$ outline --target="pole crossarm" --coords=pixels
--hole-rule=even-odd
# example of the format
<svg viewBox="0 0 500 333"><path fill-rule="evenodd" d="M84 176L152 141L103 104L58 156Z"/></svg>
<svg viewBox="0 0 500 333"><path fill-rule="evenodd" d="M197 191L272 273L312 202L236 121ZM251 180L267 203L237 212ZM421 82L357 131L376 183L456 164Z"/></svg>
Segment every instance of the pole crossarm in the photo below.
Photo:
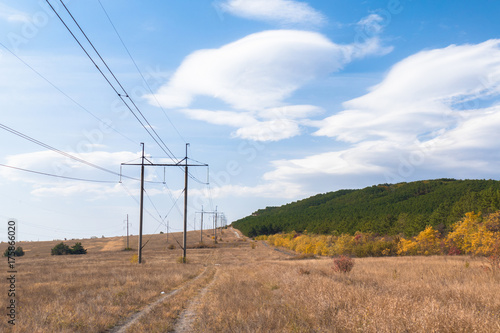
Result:
<svg viewBox="0 0 500 333"><path fill-rule="evenodd" d="M189 166L204 166L208 167L210 165L206 164L166 164L155 163L153 164L144 164L145 168L147 166L178 166L182 167ZM135 164L127 163L121 163L121 165L138 166L142 166L142 164L138 163L139 164L133 163Z"/></svg>

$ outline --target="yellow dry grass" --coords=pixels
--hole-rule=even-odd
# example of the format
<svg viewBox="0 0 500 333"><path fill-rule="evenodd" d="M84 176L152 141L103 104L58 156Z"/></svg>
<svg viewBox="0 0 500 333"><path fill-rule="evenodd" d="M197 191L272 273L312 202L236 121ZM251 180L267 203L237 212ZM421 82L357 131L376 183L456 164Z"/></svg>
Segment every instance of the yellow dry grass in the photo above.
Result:
<svg viewBox="0 0 500 333"><path fill-rule="evenodd" d="M355 266L350 274L332 273L331 260L286 261L262 263L229 268L220 274L200 308L194 332L500 332L500 277L482 269L480 260L467 263L468 258L424 257L406 257L402 258L371 258L355 259Z"/></svg>
<svg viewBox="0 0 500 333"><path fill-rule="evenodd" d="M15 332L105 332L125 322L132 315L160 298L160 293L180 288L179 292L154 308L129 328L128 332L165 332L173 330L183 310L189 305L194 318L189 329L193 332L500 332L500 275L484 268L482 260L465 257L404 257L355 259L354 269L349 274L333 273L331 259L293 260L289 254L276 251L263 243L237 237L232 229L224 231L216 248L194 248L188 250L189 264L178 264L177 260L182 252L171 233L169 241L177 246L175 250L169 250L165 235L144 236L150 240L143 253L146 264L131 264L130 259L135 252L121 251L125 246L124 238L81 240L83 246L89 250L87 255L71 256L50 256L50 250L57 242L23 243L26 256L18 258L18 313ZM200 240L200 232L191 232L188 236L189 247L194 247ZM0 332L10 332L5 318L0 323ZM7 290L6 280L2 279L0 290ZM71 246L79 239L65 242ZM176 240L181 241L181 234L176 234ZM205 242L214 241L204 235ZM6 306L4 296L1 306ZM131 245L136 248L136 239Z"/></svg>

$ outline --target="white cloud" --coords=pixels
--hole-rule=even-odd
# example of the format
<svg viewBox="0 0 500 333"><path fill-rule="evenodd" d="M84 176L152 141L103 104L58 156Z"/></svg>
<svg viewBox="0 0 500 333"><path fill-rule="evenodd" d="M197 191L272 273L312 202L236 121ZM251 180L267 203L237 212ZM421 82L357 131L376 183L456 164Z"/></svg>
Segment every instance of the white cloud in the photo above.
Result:
<svg viewBox="0 0 500 333"><path fill-rule="evenodd" d="M275 120L263 121L242 127L236 131L235 136L243 139L247 139L257 141L278 141L284 139L290 138L299 134L300 130L299 125L296 121L288 119L273 119Z"/></svg>
<svg viewBox="0 0 500 333"><path fill-rule="evenodd" d="M192 119L204 121L212 124L233 126L234 127L242 127L251 124L257 123L257 121L253 116L248 113L235 112L229 111L217 111L198 109L184 109L180 110L187 115Z"/></svg>
<svg viewBox="0 0 500 333"><path fill-rule="evenodd" d="M300 121L305 117L324 112L321 108L309 105L292 105L283 107L266 109L257 113L251 112L217 111L198 109L182 109L181 111L192 119L198 120L217 125L225 125L238 128L232 135L235 137L257 141L277 141L295 136L300 133Z"/></svg>
<svg viewBox="0 0 500 333"><path fill-rule="evenodd" d="M287 118L288 119L297 119L304 118L315 115L323 113L325 111L321 108L313 105L289 105L285 106L266 109L258 113L262 118L273 119Z"/></svg>
<svg viewBox="0 0 500 333"><path fill-rule="evenodd" d="M297 25L295 24L318 26L325 24L327 20L325 16L304 2L288 0L228 0L218 5L222 10L233 15L249 19L259 20L269 22L275 22L284 25Z"/></svg>
<svg viewBox="0 0 500 333"><path fill-rule="evenodd" d="M167 84L161 87L156 94L156 100L151 95L146 96L153 105L157 99L164 108L187 108L196 102L196 96L206 96L222 100L233 109L242 112L250 112L246 115L235 117L234 111L220 111L206 112L183 110L195 119L232 126L245 121L245 126L235 135L247 138L258 137L270 140L289 137L299 133L298 125L290 120L317 113L321 109L310 105L297 106L286 105L286 99L308 82L338 70L355 59L371 55L385 54L392 49L382 47L377 39L370 39L362 44L339 45L334 43L319 33L293 30L278 30L255 33L218 49L202 50L193 53L185 59ZM280 115L287 130L286 135L273 135L263 134L276 125L276 115ZM266 120L263 124L264 130L249 119L249 115L257 121Z"/></svg>
<svg viewBox="0 0 500 333"><path fill-rule="evenodd" d="M411 140L424 133L454 126L461 114L459 103L474 100L500 92L500 40L491 40L477 45L450 46L446 48L420 52L403 60L394 66L383 81L372 89L368 94L344 103L346 110L325 119L316 134L334 137L340 140L350 142L358 142L374 136L400 140L404 138Z"/></svg>
<svg viewBox="0 0 500 333"><path fill-rule="evenodd" d="M445 48L420 52L401 61L392 68L385 79L365 95L344 103L346 109L315 124L320 128L315 134L346 142L351 146L342 149L309 156L299 159L274 161L274 170L265 174L264 179L278 182L297 180L306 176L356 177L368 174L384 176L388 182L405 181L417 174L464 178L486 178L494 176L500 159L498 148L500 135L500 40L491 40L475 45L450 46Z"/></svg>
<svg viewBox="0 0 500 333"><path fill-rule="evenodd" d="M321 74L337 70L348 61L352 53L349 47L337 45L318 33L292 30L280 30L256 33L217 49L201 50L193 53L186 58L173 76L168 84L160 88L157 94L158 99L164 107L187 107L196 95L201 95L218 98L237 109L252 110L280 106L282 101L302 85Z"/></svg>

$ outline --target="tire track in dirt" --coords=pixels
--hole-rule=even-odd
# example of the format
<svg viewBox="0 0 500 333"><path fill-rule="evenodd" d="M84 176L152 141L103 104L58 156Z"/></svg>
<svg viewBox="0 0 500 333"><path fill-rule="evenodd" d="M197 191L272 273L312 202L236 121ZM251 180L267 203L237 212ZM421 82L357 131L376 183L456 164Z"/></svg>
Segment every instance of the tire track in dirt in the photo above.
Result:
<svg viewBox="0 0 500 333"><path fill-rule="evenodd" d="M124 322L120 323L107 332L111 333L124 333L135 323L142 317L150 312L152 309L176 294L187 287L192 284L206 274L210 270L207 268L205 268L204 271L192 279L186 282L178 288L171 291L148 305L140 311L134 314L127 318Z"/></svg>
<svg viewBox="0 0 500 333"><path fill-rule="evenodd" d="M197 309L206 293L214 283L216 280L218 271L216 266L215 271L213 276L210 282L198 292L198 294L191 299L187 306L182 312L176 322L173 333L189 333L193 331L192 327L196 318L197 313Z"/></svg>

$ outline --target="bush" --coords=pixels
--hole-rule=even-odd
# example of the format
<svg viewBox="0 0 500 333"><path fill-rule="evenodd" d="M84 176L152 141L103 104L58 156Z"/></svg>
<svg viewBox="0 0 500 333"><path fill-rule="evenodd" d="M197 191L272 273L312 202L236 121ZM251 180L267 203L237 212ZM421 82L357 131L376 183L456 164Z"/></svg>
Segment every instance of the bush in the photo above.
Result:
<svg viewBox="0 0 500 333"><path fill-rule="evenodd" d="M174 244L171 244L166 247L171 250L172 250L176 248Z"/></svg>
<svg viewBox="0 0 500 333"><path fill-rule="evenodd" d="M51 249L51 255L63 255L70 254L71 250L68 245L67 245L62 242L58 244L55 247Z"/></svg>
<svg viewBox="0 0 500 333"><path fill-rule="evenodd" d="M22 248L22 246L21 248L20 246L16 248L15 253L14 251L15 256L19 256L19 257L24 255L25 253Z"/></svg>
<svg viewBox="0 0 500 333"><path fill-rule="evenodd" d="M86 254L87 252L87 250L82 246L80 242L77 242L71 249L71 253L69 254Z"/></svg>
<svg viewBox="0 0 500 333"><path fill-rule="evenodd" d="M336 258L334 258L333 263L333 269L335 272L339 272L346 273L350 272L354 266L354 261L352 258L342 255L340 257Z"/></svg>
<svg viewBox="0 0 500 333"><path fill-rule="evenodd" d="M16 247L13 253L13 255L19 257L24 255L25 253L22 248L22 247L18 246L20 247ZM4 257L8 257L10 253L10 251L8 247L3 254Z"/></svg>
<svg viewBox="0 0 500 333"><path fill-rule="evenodd" d="M87 250L82 246L80 242L78 242L72 247L71 248L67 245L62 242L61 242L51 249L51 255L57 255L78 254L86 254Z"/></svg>

